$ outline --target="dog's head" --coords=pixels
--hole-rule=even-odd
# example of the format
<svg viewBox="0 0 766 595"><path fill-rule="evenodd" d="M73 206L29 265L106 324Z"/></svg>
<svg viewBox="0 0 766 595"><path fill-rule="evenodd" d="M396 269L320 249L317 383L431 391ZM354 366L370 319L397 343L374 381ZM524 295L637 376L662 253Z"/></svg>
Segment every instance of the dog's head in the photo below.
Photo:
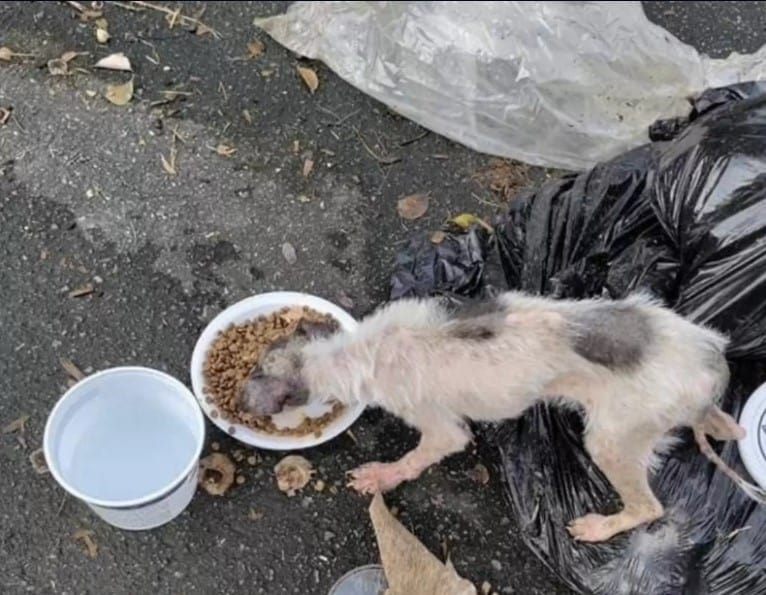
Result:
<svg viewBox="0 0 766 595"><path fill-rule="evenodd" d="M302 376L303 362L302 350L308 342L315 339L329 336L334 333L337 327L334 323L317 323L303 320L298 326L295 332L289 337L271 344L261 356L258 363L240 389L239 406L241 410L257 416L275 415L286 407L304 405L309 401L309 391Z"/></svg>

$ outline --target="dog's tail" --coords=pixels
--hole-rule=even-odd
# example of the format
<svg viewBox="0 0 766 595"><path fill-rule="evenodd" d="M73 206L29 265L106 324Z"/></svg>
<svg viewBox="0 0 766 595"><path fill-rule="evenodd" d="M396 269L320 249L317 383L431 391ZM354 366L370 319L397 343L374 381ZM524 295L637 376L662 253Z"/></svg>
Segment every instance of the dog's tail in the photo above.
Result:
<svg viewBox="0 0 766 595"><path fill-rule="evenodd" d="M766 491L758 486L747 481L721 459L719 455L714 451L708 440L703 426L694 426L693 431L696 442L703 455L707 458L725 475L729 478L750 498L760 504L766 504Z"/></svg>

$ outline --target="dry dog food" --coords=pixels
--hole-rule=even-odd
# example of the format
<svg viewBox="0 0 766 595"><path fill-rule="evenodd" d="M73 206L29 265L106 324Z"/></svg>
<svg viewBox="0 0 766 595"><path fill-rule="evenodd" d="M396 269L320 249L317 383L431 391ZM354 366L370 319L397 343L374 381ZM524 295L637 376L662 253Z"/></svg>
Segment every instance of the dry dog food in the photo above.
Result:
<svg viewBox="0 0 766 595"><path fill-rule="evenodd" d="M321 435L321 430L342 414L345 408L342 404L334 402L330 411L317 418L305 417L298 426L290 428L280 428L276 426L270 416L258 417L238 409L237 402L242 384L248 377L262 354L272 342L288 337L295 332L301 320L320 323L332 322L337 327L337 322L330 316L305 307L292 307L240 324L230 326L219 334L208 351L204 367L205 392L207 401L217 407L217 415L233 423L239 423L259 431L278 435L301 436L310 434Z"/></svg>

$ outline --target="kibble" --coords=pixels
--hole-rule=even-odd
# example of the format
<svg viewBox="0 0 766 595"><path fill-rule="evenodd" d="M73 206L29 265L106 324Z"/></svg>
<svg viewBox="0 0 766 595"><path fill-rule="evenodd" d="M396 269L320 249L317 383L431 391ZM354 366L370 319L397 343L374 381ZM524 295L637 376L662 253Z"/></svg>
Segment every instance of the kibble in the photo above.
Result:
<svg viewBox="0 0 766 595"><path fill-rule="evenodd" d="M342 414L345 408L341 403L334 402L330 411L317 418L305 417L297 427L281 428L276 426L270 416L256 416L238 409L237 403L242 384L246 381L262 353L272 342L290 336L297 328L301 320L320 323L334 322L337 329L337 322L330 316L305 307L292 307L236 325L232 325L219 333L208 352L204 366L205 394L216 408L211 411L211 417L221 417L232 424L242 424L250 428L270 434L296 436L314 435L321 436L321 430ZM229 434L235 434L236 428L232 425L228 429Z"/></svg>

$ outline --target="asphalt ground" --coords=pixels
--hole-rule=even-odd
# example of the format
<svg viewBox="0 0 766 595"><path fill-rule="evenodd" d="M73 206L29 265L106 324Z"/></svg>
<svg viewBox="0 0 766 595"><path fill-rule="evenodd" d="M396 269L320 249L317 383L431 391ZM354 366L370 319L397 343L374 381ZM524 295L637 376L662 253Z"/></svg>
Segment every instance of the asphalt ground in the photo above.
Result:
<svg viewBox="0 0 766 595"><path fill-rule="evenodd" d="M252 27L253 17L283 11L285 3L208 2L202 20L223 34L220 39L171 28L158 11L133 12L108 4L104 10L112 37L107 48L96 43L92 23L82 23L64 2L0 2L0 44L38 56L15 64L0 64L0 106L13 106L11 121L0 129L0 417L2 425L28 414L25 432L0 435L0 590L4 593L321 593L348 569L378 560L365 499L344 488L343 472L370 459L395 459L414 445L417 436L379 411L367 412L349 435L305 453L329 488L288 498L276 488L272 470L281 454L260 452L257 465L243 467L244 483L218 499L200 491L182 517L158 530L133 534L109 528L30 465L29 454L40 446L46 415L67 384L58 359L68 357L87 372L117 365L137 364L158 368L186 381L191 350L201 329L223 307L245 296L275 289L295 289L354 304L351 312L360 317L385 300L393 256L413 231L436 228L449 215L468 210L489 217L504 201L479 174L490 167L490 159L425 131L351 88L318 63L319 91L312 96L295 74L296 58ZM436 554L448 549L458 571L478 584L488 581L498 593L549 595L569 593L524 547L506 511L496 471L485 487L470 473L483 458L468 450L387 497L405 524ZM687 42L715 56L755 49L766 41L766 9L763 2L646 2L648 15ZM102 99L104 85L127 81L128 76L101 71L51 77L45 63L67 51L81 51L99 57L118 50L130 56L136 71L134 101L122 108ZM412 224L396 215L396 199L417 192L431 192L429 213ZM93 530L99 553L92 559L71 536L80 529ZM209 425L209 442L218 441L225 453L239 446ZM259 38L265 46L261 56L246 59L248 43ZM176 175L168 175L160 160L174 152ZM285 260L281 247L289 241L298 256L292 265ZM95 292L80 298L68 297L71 291L91 283ZM178 3L186 15L197 12L200 3ZM536 184L547 172L530 170L527 183ZM215 151L221 143L237 150L227 157ZM302 175L306 160L314 161L310 174Z"/></svg>

